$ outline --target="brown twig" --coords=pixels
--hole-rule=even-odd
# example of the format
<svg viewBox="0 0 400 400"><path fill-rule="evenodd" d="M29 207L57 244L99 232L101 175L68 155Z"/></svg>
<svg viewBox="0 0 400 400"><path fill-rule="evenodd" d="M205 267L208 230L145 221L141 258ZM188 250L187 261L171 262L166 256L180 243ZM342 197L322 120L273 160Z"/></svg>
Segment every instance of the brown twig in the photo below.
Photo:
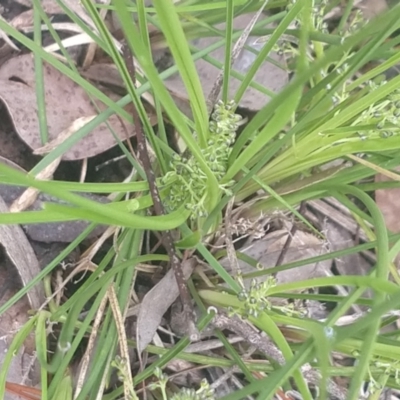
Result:
<svg viewBox="0 0 400 400"><path fill-rule="evenodd" d="M263 336L250 324L236 316L229 317L222 313L217 313L214 317L212 324L215 327L221 330L227 329L242 337L244 339L250 344L254 346L270 358L276 361L281 365L285 365L285 359L282 353L268 336Z"/></svg>
<svg viewBox="0 0 400 400"><path fill-rule="evenodd" d="M272 359L282 366L286 364L285 358L282 352L268 336L264 336L251 325L237 316L229 317L222 313L217 313L214 317L212 323L213 326L221 330L229 330L240 336L250 344L256 347L261 352L265 354L268 358ZM303 364L300 368L301 373L307 382L317 386L320 384L321 376L319 372L308 364ZM334 397L341 400L345 400L347 397L347 389L338 386L330 377L327 382L327 391Z"/></svg>
<svg viewBox="0 0 400 400"><path fill-rule="evenodd" d="M163 243L167 251L170 261L177 283L183 307L183 311L188 322L187 333L191 340L198 340L200 335L195 324L195 315L190 294L183 273L181 262L176 252L171 231L167 230L162 233ZM140 160L145 171L149 186L149 190L153 201L154 210L156 215L160 216L165 214L165 212L156 183L156 178L150 160L148 153L146 139L143 130L142 124L136 107L132 107L132 114L137 140L137 149ZM131 79L134 85L136 81L135 67L132 54L127 44L123 46L123 55Z"/></svg>

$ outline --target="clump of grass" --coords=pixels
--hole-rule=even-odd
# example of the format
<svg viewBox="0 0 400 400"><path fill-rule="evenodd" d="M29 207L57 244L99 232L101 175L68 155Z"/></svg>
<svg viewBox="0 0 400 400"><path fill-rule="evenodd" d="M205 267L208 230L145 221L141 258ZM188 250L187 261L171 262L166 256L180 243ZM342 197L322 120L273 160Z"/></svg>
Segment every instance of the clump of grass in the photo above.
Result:
<svg viewBox="0 0 400 400"><path fill-rule="evenodd" d="M193 220L207 217L207 177L202 170L197 161L193 156L182 156L175 154L171 161L171 170L162 179L162 183L168 186L171 181L171 187L165 201L170 211L178 209L183 203L190 212L190 218ZM210 133L206 148L200 150L208 166L219 183L227 173L228 161L232 146L235 141L238 124L242 117L234 113L235 103L224 104L221 100L216 106L211 117L211 121L209 127ZM232 181L218 186L221 194L231 196L232 192L228 189L236 182Z"/></svg>
<svg viewBox="0 0 400 400"><path fill-rule="evenodd" d="M0 182L32 186L67 201L70 205L47 205L43 211L0 215L0 223L26 223L82 219L93 223L29 285L0 308L2 313L37 282L49 274L65 256L79 244L97 222L122 228L115 243L84 284L63 304L49 303L49 312L39 313L28 322L10 349L14 350L35 327L42 372L42 390L51 399L65 382L69 365L84 336L92 332L96 312L111 287L117 289L118 306L124 313L136 275L135 270L140 263L158 263L169 260L165 255L143 254L143 236L146 231L177 230L177 242L194 252L214 269L213 282L225 282L228 287L215 286L206 290L190 281L189 286L199 308L204 311L198 325L202 330L213 317L205 313L205 306L213 305L240 317L270 337L285 361L278 369L267 363L244 362L222 334L219 336L230 359L185 353L189 340L184 337L169 350L149 345L148 352L163 356L134 377L131 397L135 398L137 385L156 374L163 400L168 399L166 378L160 371L172 358L183 358L197 364L229 367L235 364L241 368L244 388L224 398L232 400L256 393L259 399L270 398L283 386L288 387L292 376L303 399L311 399L310 385L319 385L323 398L333 375L352 378L345 398L355 400L364 381L369 381L371 396L377 398L385 387L400 388L397 365L400 360L397 330L385 336L380 331L381 326L391 323L400 302L398 285L390 281L390 262L397 253L399 236L390 235L392 247L380 211L358 181L399 165L400 138L398 132L400 76L387 80L381 75L400 60L395 31L400 28L400 7L396 6L387 14L367 23L351 16L349 6L345 11L336 31L328 31L323 16L339 2L300 0L293 2L270 1L265 8L277 11L272 17L263 16L263 23L257 24L253 33L267 39L232 102L227 97L230 55L226 56L223 97L210 117L193 60L199 53L191 54L186 38L215 33L221 35L229 53L237 33L230 29L216 33L211 24L226 21L229 28L233 15L265 7L262 1L251 2L244 7L240 2L173 3L168 0L156 0L147 8L142 0L133 4L117 0L106 6L83 0L83 4L96 27L95 33L60 2L67 15L87 33L114 62L130 93L117 103L105 100L110 107L41 160L29 176L0 166ZM373 223L368 246L377 250L377 262L367 277L336 276L283 284L268 279L262 284L254 282L247 291L243 289L240 278L230 276L210 252L207 235L220 232L224 207L234 195L236 202L250 205L243 216L250 219L270 213L278 208L298 214L294 208L302 201L333 196L350 208L358 220ZM140 164L129 184L90 184L91 191L133 193L134 201L121 201L102 206L70 192L89 190L89 185L38 181L32 177L113 113L132 121L123 108L132 101L137 110L148 141L157 157L154 162L162 199L170 213L155 218L147 213L153 203ZM293 79L246 123L237 138L239 118L236 107L255 73L271 51L283 44L293 66ZM100 392L112 366L122 371L115 359L120 338L111 307L107 307L97 333L97 351L93 352L90 373L80 389L79 398L95 398ZM300 291L304 299L325 301L325 296L307 294L308 289L341 285L353 288L348 297L330 296L328 300L336 305L325 322L305 319L302 310L274 307L269 297L281 296L294 300ZM99 13L100 8L108 8L116 14L141 71L139 88L134 87L122 57ZM0 19L0 28L45 61L69 76L95 97L101 95L90 83L81 78L75 69L64 64ZM158 73L151 56L148 21L160 30L176 64L162 74ZM162 79L178 70L187 89L193 119L189 120L183 115L164 86ZM56 322L62 324L58 350L51 362L47 363L46 326ZM186 146L186 151L178 155L162 133L165 115ZM151 90L158 111L159 131L150 125L140 95ZM339 327L334 324L355 303L368 307L369 312L348 326ZM173 399L200 399L213 398L207 387L171 395ZM336 366L329 360L333 351L357 361L352 367ZM292 268L343 255L341 251L279 267ZM301 366L320 371L320 383L309 380ZM347 160L341 168L322 169L330 160ZM51 29L51 23L37 3L34 11ZM123 391L119 388L106 395L108 399L117 398ZM374 292L373 300L362 296L367 288ZM357 197L363 209L350 202L348 196ZM0 373L0 382L5 383L7 363ZM78 317L89 303L89 310L82 321ZM272 19L278 24L274 29L264 28ZM299 345L289 341L290 335L295 336ZM46 285L47 295L52 296L51 285ZM372 62L378 62L372 69L364 69ZM369 184L369 192L378 186ZM357 247L346 252L361 251ZM57 32L51 30L58 42ZM253 378L262 371L260 379ZM134 14L139 24L133 23Z"/></svg>

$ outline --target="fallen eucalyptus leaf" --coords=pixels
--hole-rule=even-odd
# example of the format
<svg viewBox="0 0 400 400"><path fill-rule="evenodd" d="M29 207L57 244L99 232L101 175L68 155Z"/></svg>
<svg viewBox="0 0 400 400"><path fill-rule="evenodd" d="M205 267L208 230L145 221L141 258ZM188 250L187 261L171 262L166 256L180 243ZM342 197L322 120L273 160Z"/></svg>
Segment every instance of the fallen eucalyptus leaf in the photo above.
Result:
<svg viewBox="0 0 400 400"><path fill-rule="evenodd" d="M248 40L250 33L261 14L265 5L265 3L252 18L244 29L241 35L234 45L231 52L231 57L230 64L235 67L237 59L243 51L244 46ZM211 89L207 99L208 112L212 111L215 105L218 98L223 85L224 71L225 70L221 69Z"/></svg>
<svg viewBox="0 0 400 400"><path fill-rule="evenodd" d="M86 79L101 83L103 85L112 85L119 88L124 88L125 86L124 82L117 68L114 64L106 63L98 63L90 65L87 69L82 69L80 72L82 76Z"/></svg>
<svg viewBox="0 0 400 400"><path fill-rule="evenodd" d="M385 220L386 226L392 233L400 233L400 220L398 216L400 212L400 205L398 200L400 195L400 188L389 188L387 189L380 189L375 191L375 200L379 208L382 213ZM393 181L390 178L382 174L377 174L375 177L375 182L380 182ZM398 174L400 171L400 167L394 169Z"/></svg>
<svg viewBox="0 0 400 400"><path fill-rule="evenodd" d="M34 150L42 147L39 131L39 124L37 114L37 103L36 99L34 61L32 55L27 54L10 59L0 67L0 98L4 103L10 115L17 133L26 144ZM75 121L82 118L96 116L98 112L85 91L73 81L51 66L44 62L43 75L44 73L47 122L49 134L49 140L53 141ZM105 123L97 127L65 153L61 159L66 160L76 160L95 156L118 144ZM135 133L132 125L125 122L114 115L109 118L108 122L122 142ZM108 97L116 101L120 98L108 90L104 90ZM107 107L96 99L96 105L102 111Z"/></svg>
<svg viewBox="0 0 400 400"><path fill-rule="evenodd" d="M288 73L283 69L273 64L269 61L265 61L261 66L255 76L254 81L274 92L278 92L288 83ZM208 97L212 89L214 83L221 70L203 59L199 59L195 63L196 68L199 75L202 87L206 98ZM243 50L234 64L232 69L238 72L244 74L249 70L256 58L256 55L264 45L255 43L256 37L249 37L246 44L255 50L255 54L247 49ZM270 97L254 88L248 87L238 106L248 109L251 111L257 111L270 101ZM165 84L180 106L184 107L183 111L189 112L182 102L185 97L187 102L186 90L179 75L175 74L165 80ZM234 29L244 29L250 22L254 14L243 14L234 19ZM222 38L205 37L192 42L200 50L205 49ZM230 77L229 97L233 98L241 82L237 78ZM209 56L211 56L223 64L225 55L224 46L222 46L210 53ZM283 63L284 59L275 53L270 53L270 57L279 63ZM223 30L225 25L221 24L215 27Z"/></svg>
<svg viewBox="0 0 400 400"><path fill-rule="evenodd" d="M43 223L21 225L30 239L41 242L49 243L56 242L71 243L82 231L88 227L89 223L81 219L76 221ZM23 194L26 188L19 186L13 186L0 184L0 195L4 196L4 200L7 205L11 205L16 199ZM67 204L66 202L44 193L40 193L35 202L26 211L38 211L43 209L43 202L50 202L60 204ZM103 203L110 202L107 198L102 196L86 193L79 193L80 196ZM107 228L102 225L98 225L88 236L88 238L98 237Z"/></svg>
<svg viewBox="0 0 400 400"><path fill-rule="evenodd" d="M179 291L174 272L171 268L160 282L151 289L144 297L139 310L137 325L137 349L140 354L152 340L156 331L159 326L163 316L168 309L179 296ZM196 264L196 260L193 258L182 263L183 272L186 280L190 276Z"/></svg>
<svg viewBox="0 0 400 400"><path fill-rule="evenodd" d="M4 248L9 258L17 269L22 282L24 286L31 282L41 271L40 266L34 251L31 246L25 234L19 225L0 225L0 242ZM43 285L40 281L27 294L30 304L33 309L38 309L43 303L45 298ZM0 195L0 212L8 212L8 207Z"/></svg>
<svg viewBox="0 0 400 400"><path fill-rule="evenodd" d="M3 400L20 400L25 398L13 393L22 393L21 390L28 386L28 390L36 385L40 382L40 368L39 364L35 358L33 337L31 334L17 352L13 356L7 376L6 393ZM30 318L28 312L31 307L25 297L24 297L0 315L0 365L4 368L5 357L15 335L19 331ZM4 278L9 280L9 277L3 275L9 272L3 268L0 268L0 278L1 286L4 286ZM15 293L11 292L1 299L1 306ZM17 384L26 385L21 387ZM36 391L33 388L32 392Z"/></svg>
<svg viewBox="0 0 400 400"><path fill-rule="evenodd" d="M244 249L238 251L256 260L262 268L267 269L275 267L277 261L284 247L290 233L286 230L278 230L266 235L264 238L254 241L251 245ZM283 259L281 264L297 261L316 256L326 253L326 248L324 243L316 237L308 233L297 230L294 235ZM331 262L328 260L318 263L314 263L291 269L278 272L275 276L278 284L300 281L309 279L320 276L325 276L324 271L330 268ZM244 274L256 271L256 269L242 260L238 260L240 270ZM231 269L228 258L224 258L220 262L229 272ZM265 280L266 275L257 279L261 280ZM246 285L249 282L245 281Z"/></svg>
<svg viewBox="0 0 400 400"><path fill-rule="evenodd" d="M30 224L22 225L25 232L30 239L39 242L51 243L55 242L70 243L90 224L85 221L70 221L66 222L62 222ZM14 185L0 184L0 195L3 199L8 208L26 191L25 187ZM61 204L66 203L52 196L43 193L39 193L34 201L27 209L28 211L37 210L42 210L44 202L55 202ZM81 196L103 203L109 202L108 198L90 193L80 193ZM13 162L0 156L0 162L8 166L16 169L22 172L27 172ZM88 236L88 238L96 237L103 233L106 227L99 224Z"/></svg>

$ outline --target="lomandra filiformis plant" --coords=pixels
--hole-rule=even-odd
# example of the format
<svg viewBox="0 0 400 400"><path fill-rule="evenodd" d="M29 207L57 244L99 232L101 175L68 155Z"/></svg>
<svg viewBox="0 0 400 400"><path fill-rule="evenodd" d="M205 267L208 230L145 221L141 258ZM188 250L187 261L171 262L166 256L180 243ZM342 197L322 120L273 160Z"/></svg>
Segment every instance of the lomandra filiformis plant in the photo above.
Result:
<svg viewBox="0 0 400 400"><path fill-rule="evenodd" d="M194 389L190 388L185 388L181 389L178 393L174 394L171 398L171 400L215 400L214 393L207 382L203 381L200 388L196 392Z"/></svg>
<svg viewBox="0 0 400 400"><path fill-rule="evenodd" d="M169 397L169 400L215 400L214 392L207 381L203 380L200 385L200 387L196 390L192 388L183 388ZM158 378L158 382L153 383L148 386L152 390L160 389L162 396L162 400L168 400L167 389L168 376L161 371L163 370L156 368L153 374Z"/></svg>
<svg viewBox="0 0 400 400"><path fill-rule="evenodd" d="M182 155L175 154L170 163L171 170L163 177L162 182L165 185L172 185L168 196L165 203L170 212L184 204L187 209L191 211L191 219L193 220L207 216L206 202L207 190L207 177L200 167L197 160L191 155ZM234 144L237 130L242 117L234 112L236 104L232 101L226 104L220 100L216 105L209 124L210 136L206 147L201 150L208 165L215 176L218 182L223 178L227 170L229 156L231 152L232 145ZM234 183L232 181L225 184L220 184L219 187L223 193L230 194L229 187Z"/></svg>

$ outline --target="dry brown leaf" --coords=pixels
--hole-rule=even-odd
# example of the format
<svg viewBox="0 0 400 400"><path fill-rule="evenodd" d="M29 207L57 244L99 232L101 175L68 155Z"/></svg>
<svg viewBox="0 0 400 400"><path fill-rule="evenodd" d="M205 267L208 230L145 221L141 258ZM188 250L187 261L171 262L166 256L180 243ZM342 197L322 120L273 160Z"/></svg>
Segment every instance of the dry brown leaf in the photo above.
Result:
<svg viewBox="0 0 400 400"><path fill-rule="evenodd" d="M324 233L327 243L330 252L340 251L357 245L359 241L369 241L364 231L360 229L358 223L354 220L353 216L347 208L334 198L329 197L322 200L314 200L307 202L308 207L306 213L306 218L315 222ZM364 276L368 274L374 261L368 258L367 253L362 254L356 253L334 258L335 273L342 275L355 275ZM340 295L344 296L348 295L349 288L337 285L336 289ZM360 308L357 304L353 304L352 309L358 312ZM365 292L370 295L370 291Z"/></svg>
<svg viewBox="0 0 400 400"><path fill-rule="evenodd" d="M172 372L175 376L171 379L176 385L190 387L194 385L200 385L201 381L206 378L205 371L196 368L196 364L185 360L175 359L167 364L166 368Z"/></svg>
<svg viewBox="0 0 400 400"><path fill-rule="evenodd" d="M25 232L30 239L40 242L50 243L55 242L71 243L80 234L88 227L89 223L82 220L75 221L53 222L22 225ZM4 199L8 206L25 191L25 188L20 186L13 186L0 184L0 194ZM39 211L43 209L43 202L54 202L60 204L66 203L56 198L43 193L40 193L37 199L28 209L28 211ZM100 203L106 203L110 201L106 197L87 193L80 193L81 196ZM104 225L99 225L86 237L91 238L96 237L102 234L106 228Z"/></svg>
<svg viewBox="0 0 400 400"><path fill-rule="evenodd" d="M137 349L140 354L152 340L159 326L163 316L168 309L179 296L179 291L174 272L171 268L160 282L149 291L145 296L140 306L137 324ZM182 263L183 272L186 279L190 276L196 264L196 259L191 259Z"/></svg>
<svg viewBox="0 0 400 400"><path fill-rule="evenodd" d="M26 172L24 169L14 162L2 156L0 156L0 163L4 164L9 167L13 168L21 172L27 173Z"/></svg>
<svg viewBox="0 0 400 400"><path fill-rule="evenodd" d="M46 14L58 14L63 13L63 11L61 7L57 4L56 0L41 0L41 6ZM17 2L25 6L26 7L33 7L33 0L14 0Z"/></svg>
<svg viewBox="0 0 400 400"><path fill-rule="evenodd" d="M243 52L244 47L248 41L251 32L255 24L261 15L266 3L253 15L253 16L249 22L244 28L240 36L232 48L231 53L231 58L230 63L232 67L236 65L239 67L236 62L237 61L239 62L238 58ZM210 113L213 109L221 92L222 87L224 78L224 71L225 70L221 69L211 89L206 101L207 105L208 112Z"/></svg>
<svg viewBox="0 0 400 400"><path fill-rule="evenodd" d="M274 92L278 92L288 83L288 73L283 69L278 67L267 61L261 65L255 77L255 81ZM207 98L220 71L220 69L201 59L195 62L196 68L199 75L205 97ZM253 111L257 111L265 105L271 98L255 89L249 87L246 91L239 104L242 107ZM179 104L186 95L186 90L179 75L176 74L165 80L166 86L177 99ZM250 68L257 55L247 50L243 50L234 64L233 69L240 73L245 74ZM234 29L243 29L250 23L253 14L244 14L234 19ZM219 40L218 38L202 38L194 41L193 43L199 50L204 49ZM208 55L223 63L225 55L223 46ZM241 81L231 77L229 94L231 99L236 92L241 82ZM258 51L262 48L264 44L254 44L256 38L251 37L247 40L247 44ZM270 53L270 57L281 63L283 62L283 58L274 53ZM224 24L216 26L220 29L224 29Z"/></svg>
<svg viewBox="0 0 400 400"><path fill-rule="evenodd" d="M387 1L383 0L362 0L358 6L358 7L362 12L365 18L370 19L382 13L388 9Z"/></svg>
<svg viewBox="0 0 400 400"><path fill-rule="evenodd" d="M41 147L36 101L34 64L32 55L26 54L9 60L0 67L0 98L6 106L12 119L13 123L18 134L24 142L34 150ZM45 64L44 73L48 129L50 141L54 140L75 121L81 118L97 115L97 109L92 105L88 96L84 90L67 77L49 65ZM116 141L104 122L63 155L63 160L77 160L97 155L116 145ZM122 141L127 139L126 134L134 134L133 126L124 122L126 130L120 120L115 114L107 120L115 132ZM105 93L112 99L116 101L118 97L111 93ZM97 106L102 110L106 109L104 105L96 100Z"/></svg>
<svg viewBox="0 0 400 400"><path fill-rule="evenodd" d="M333 252L356 246L355 235L353 235L347 230L335 223L334 219L326 221L324 228L326 228L326 236L329 243L329 249ZM355 253L341 257L336 259L335 267L340 275L356 275L363 276L367 275L371 268L371 264L359 253Z"/></svg>
<svg viewBox="0 0 400 400"><path fill-rule="evenodd" d="M365 19L370 19L382 13L388 9L388 5L386 0L354 0L353 7L355 10L360 9ZM344 9L347 3L343 1L341 6L336 6L331 10L324 16L324 20L335 19L340 18L343 14Z"/></svg>
<svg viewBox="0 0 400 400"><path fill-rule="evenodd" d="M40 381L40 372L39 365L34 356L34 342L32 336L28 338L24 345L18 353L14 355L7 377L8 382L22 384L31 387L37 385ZM23 326L27 322L29 318L28 312L30 307L25 297L23 298L5 312L0 315L0 365L3 365L4 358L15 335ZM23 400L23 398L6 392L4 400ZM6 277L2 276L6 272L4 268L0 268L0 282L3 282ZM1 299L2 306L10 296Z"/></svg>
<svg viewBox="0 0 400 400"><path fill-rule="evenodd" d="M63 11L61 7L59 6L55 0L41 0L41 6L46 14L56 14L63 13Z"/></svg>
<svg viewBox="0 0 400 400"><path fill-rule="evenodd" d="M8 47L13 50L18 51L19 51L18 46L15 45L12 40L8 37L6 33L1 30L0 31L0 39L5 42L3 43L8 46L6 47L4 47L4 49L2 45L2 52L6 51L6 52L8 51L7 47ZM0 14L0 19L3 20L4 20L1 16Z"/></svg>
<svg viewBox="0 0 400 400"><path fill-rule="evenodd" d="M33 26L34 14L34 13L33 9L23 12L15 17L10 21L10 25L14 27L15 29L20 30L25 30L25 29Z"/></svg>
<svg viewBox="0 0 400 400"><path fill-rule="evenodd" d="M384 217L387 228L393 233L400 233L400 221L399 217L400 211L400 205L399 201L400 195L400 188L392 188L388 189L380 189L375 191L375 200ZM391 179L386 176L382 174L377 174L375 178L375 182L382 182L391 181ZM400 173L400 166L394 170Z"/></svg>
<svg viewBox="0 0 400 400"><path fill-rule="evenodd" d="M95 116L89 116L87 117L83 117L79 118L72 122L70 126L67 127L64 131L60 132L58 136L53 140L48 142L44 146L34 150L34 154L39 155L44 155L50 152L56 148L60 145L71 136L80 129L95 118Z"/></svg>
<svg viewBox="0 0 400 400"><path fill-rule="evenodd" d="M33 0L13 0L17 3L26 7L32 7L33 5Z"/></svg>
<svg viewBox="0 0 400 400"><path fill-rule="evenodd" d="M82 231L88 227L89 223L81 220L71 221L43 223L23 225L22 226L26 234L30 239L38 242L49 243L57 242L68 243L72 242ZM0 195L3 199L8 208L25 192L26 188L21 186L0 184ZM48 202L65 203L56 198L40 192L32 204L28 207L28 211L37 211L43 209L43 202ZM110 201L106 197L98 195L86 193L82 193L79 195L101 203L106 203ZM12 167L22 172L26 173L26 171L13 162L5 158L0 156L0 162L10 167ZM88 238L96 237L102 234L106 228L102 225L98 225L88 236Z"/></svg>
<svg viewBox="0 0 400 400"><path fill-rule="evenodd" d="M10 58L11 58L14 52L19 51L18 49L14 49L11 45L5 42L0 38L1 42L0 47L0 66ZM1 37L1 33L0 35Z"/></svg>
<svg viewBox="0 0 400 400"><path fill-rule="evenodd" d="M0 126L0 162L2 162L3 158L13 162L19 167L25 170L30 170L39 162L39 157L32 155L30 149L18 136L14 131L10 120L5 109L0 112L0 120L2 120L2 124L7 126Z"/></svg>
<svg viewBox="0 0 400 400"><path fill-rule="evenodd" d="M23 347L14 355L7 375L7 379L5 400L24 400L24 398L14 395L12 389L16 389L12 384L21 384L31 387L37 385L40 380L40 372L39 365L35 358L34 352L35 346L34 339L31 334L25 342ZM30 318L28 313L31 308L27 298L24 297L0 315L0 366L4 367L4 358L16 334ZM17 272L14 266L10 265L7 259L0 257L0 306L4 305L15 293L19 288L15 276Z"/></svg>
<svg viewBox="0 0 400 400"><path fill-rule="evenodd" d="M268 234L260 240L255 241L247 248L240 250L243 254L251 257L256 260L266 269L274 267L284 247L289 234L286 230L279 230ZM308 258L324 254L326 250L324 243L319 239L308 233L297 230L291 241L282 263L283 264ZM280 284L310 279L319 276L324 276L324 271L330 268L330 260L281 271L276 274L276 281ZM238 260L240 269L243 274L256 271L244 261ZM229 272L230 268L228 259L224 258L221 263Z"/></svg>
<svg viewBox="0 0 400 400"><path fill-rule="evenodd" d="M117 87L124 88L125 86L124 82L119 73L117 68L114 64L106 63L98 63L90 65L87 69L81 69L81 74L83 77L105 85L112 85Z"/></svg>
<svg viewBox="0 0 400 400"><path fill-rule="evenodd" d="M16 268L23 284L25 286L29 283L41 272L38 260L25 234L19 225L0 225L0 242L4 248L9 258ZM40 281L28 293L28 298L32 308L37 310L43 303L45 298L43 285ZM0 213L8 212L8 207L4 201L0 196Z"/></svg>

